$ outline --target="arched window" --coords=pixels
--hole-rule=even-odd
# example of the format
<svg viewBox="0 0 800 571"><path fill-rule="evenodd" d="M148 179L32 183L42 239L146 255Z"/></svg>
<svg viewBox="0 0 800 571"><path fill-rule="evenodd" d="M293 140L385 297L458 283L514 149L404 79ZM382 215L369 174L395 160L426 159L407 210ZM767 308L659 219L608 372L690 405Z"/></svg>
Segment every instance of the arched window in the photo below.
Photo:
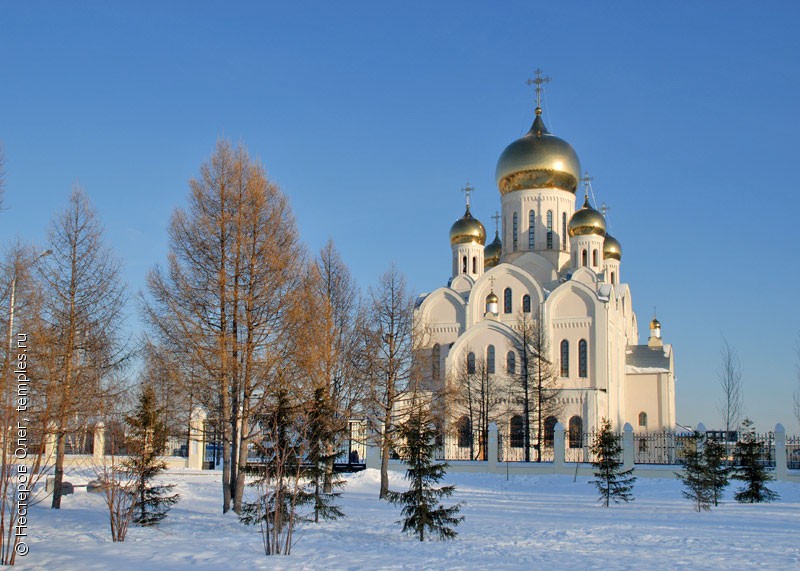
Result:
<svg viewBox="0 0 800 571"><path fill-rule="evenodd" d="M569 377L569 342L566 340L562 340L560 344L560 372L562 377Z"/></svg>
<svg viewBox="0 0 800 571"><path fill-rule="evenodd" d="M611 274L611 282L612 284L616 284L616 277L615 272L612 271Z"/></svg>
<svg viewBox="0 0 800 571"><path fill-rule="evenodd" d="M460 273L467 273L467 256L463 256L462 261L462 272Z"/></svg>
<svg viewBox="0 0 800 571"><path fill-rule="evenodd" d="M592 258L592 262L594 267L597 267L598 265L598 250L596 249L593 250Z"/></svg>
<svg viewBox="0 0 800 571"><path fill-rule="evenodd" d="M588 265L587 256L587 250L583 249L581 253L581 266L585 267L586 266Z"/></svg>
<svg viewBox="0 0 800 571"><path fill-rule="evenodd" d="M640 427L647 427L647 413L645 412L640 412L638 416L638 423Z"/></svg>
<svg viewBox="0 0 800 571"><path fill-rule="evenodd" d="M523 313L530 313L531 311L531 304L530 297L528 294L524 294L522 300L522 309Z"/></svg>
<svg viewBox="0 0 800 571"><path fill-rule="evenodd" d="M520 448L524 447L525 436L524 423L524 418L520 415L513 415L510 421L510 447L515 448Z"/></svg>
<svg viewBox="0 0 800 571"><path fill-rule="evenodd" d="M578 416L573 416L569 421L569 448L580 448L582 444L582 419Z"/></svg>
<svg viewBox="0 0 800 571"><path fill-rule="evenodd" d="M512 351L507 352L506 368L506 372L511 375L516 374L516 354Z"/></svg>
<svg viewBox="0 0 800 571"><path fill-rule="evenodd" d="M492 345L488 345L487 350L486 356L487 364L487 371L490 375L495 373L495 347Z"/></svg>
<svg viewBox="0 0 800 571"><path fill-rule="evenodd" d="M553 249L553 212L548 210L546 218L547 226L546 243L547 249Z"/></svg>
<svg viewBox="0 0 800 571"><path fill-rule="evenodd" d="M434 345L432 351L432 377L435 381L440 379L440 369L441 349L438 343Z"/></svg>
<svg viewBox="0 0 800 571"><path fill-rule="evenodd" d="M513 251L517 251L518 243L518 214L514 211L512 219L513 223L512 232L512 239Z"/></svg>
<svg viewBox="0 0 800 571"><path fill-rule="evenodd" d="M473 256L472 261L472 273L475 274L477 273L477 257L475 256Z"/></svg>
<svg viewBox="0 0 800 571"><path fill-rule="evenodd" d="M588 365L587 344L586 340L579 340L579 377L584 378L588 377Z"/></svg>
<svg viewBox="0 0 800 571"><path fill-rule="evenodd" d="M509 315L512 311L512 292L511 288L505 288L504 293L504 313Z"/></svg>
<svg viewBox="0 0 800 571"><path fill-rule="evenodd" d="M469 352L467 356L467 370L468 374L474 374L476 369L475 360L475 355L473 352Z"/></svg>
<svg viewBox="0 0 800 571"><path fill-rule="evenodd" d="M471 422L468 416L464 415L457 422L457 429L458 447L463 448L470 447L472 438Z"/></svg>
<svg viewBox="0 0 800 571"><path fill-rule="evenodd" d="M554 442L554 436L555 426L558 421L556 417L550 416L545 419L544 424L544 444L548 447L552 447Z"/></svg>
<svg viewBox="0 0 800 571"><path fill-rule="evenodd" d="M562 212L562 250L566 250L567 246L567 214Z"/></svg>
<svg viewBox="0 0 800 571"><path fill-rule="evenodd" d="M534 250L535 246L535 211L530 209L529 214L529 219L528 242L528 246L529 250Z"/></svg>

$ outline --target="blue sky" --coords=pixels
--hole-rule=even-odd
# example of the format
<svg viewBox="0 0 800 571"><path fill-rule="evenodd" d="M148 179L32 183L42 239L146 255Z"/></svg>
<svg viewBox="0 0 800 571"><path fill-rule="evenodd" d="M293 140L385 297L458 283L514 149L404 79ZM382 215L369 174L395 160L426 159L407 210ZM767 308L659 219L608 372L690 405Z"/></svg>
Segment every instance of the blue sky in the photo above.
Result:
<svg viewBox="0 0 800 571"><path fill-rule="evenodd" d="M472 209L492 233L491 216L500 205L493 172L502 148L529 129L533 116L533 93L524 83L538 66L553 78L543 97L548 129L571 143L593 178L597 200L610 204L609 227L623 245L622 276L631 285L644 343L653 305L676 352L679 423L718 425L716 373L722 334L741 353L746 410L763 430L780 421L797 431L790 398L796 384L794 346L800 326L796 180L798 157L796 133L800 104L800 39L795 26L800 10L795 3L709 2L702 3L586 2L526 2L505 3L429 2L260 3L166 2L109 3L5 2L0 10L0 137L7 150L7 211L0 215L0 240L7 243L18 235L42 243L51 213L62 207L75 179L86 189L108 229L109 242L124 261L131 292L141 289L147 269L166 258L166 225L173 209L184 204L188 184L221 136L243 142L292 200L302 236L312 252L332 237L364 288L394 260L418 293L445 284L450 271L449 226L463 211L462 186L469 180L476 189ZM132 306L131 327L140 327Z"/></svg>

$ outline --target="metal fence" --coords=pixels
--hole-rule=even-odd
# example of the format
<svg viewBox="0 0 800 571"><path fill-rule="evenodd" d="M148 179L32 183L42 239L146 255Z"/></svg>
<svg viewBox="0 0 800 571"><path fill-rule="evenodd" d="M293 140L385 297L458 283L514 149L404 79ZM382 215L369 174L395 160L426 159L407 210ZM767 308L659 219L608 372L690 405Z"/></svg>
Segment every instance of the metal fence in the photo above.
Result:
<svg viewBox="0 0 800 571"><path fill-rule="evenodd" d="M787 468L800 470L800 436L787 436L786 443L787 464Z"/></svg>
<svg viewBox="0 0 800 571"><path fill-rule="evenodd" d="M498 437L498 460L502 462L553 462L554 458L554 450L552 440L543 442L539 447L534 439L530 439L529 445L526 453L524 434L513 434L501 433Z"/></svg>
<svg viewBox="0 0 800 571"><path fill-rule="evenodd" d="M488 432L480 431L474 431L469 433L446 434L437 438L437 447L435 455L435 459L440 460L488 460Z"/></svg>
<svg viewBox="0 0 800 571"><path fill-rule="evenodd" d="M656 432L650 432L634 433L634 464L674 465L683 463L685 443L690 436L689 434L677 434L670 431L660 431Z"/></svg>

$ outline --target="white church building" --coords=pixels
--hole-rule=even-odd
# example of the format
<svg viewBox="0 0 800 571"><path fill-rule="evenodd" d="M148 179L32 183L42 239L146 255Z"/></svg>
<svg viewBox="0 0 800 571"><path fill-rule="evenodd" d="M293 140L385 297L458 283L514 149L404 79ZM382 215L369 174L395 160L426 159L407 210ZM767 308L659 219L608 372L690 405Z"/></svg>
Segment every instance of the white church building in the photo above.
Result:
<svg viewBox="0 0 800 571"><path fill-rule="evenodd" d="M420 297L415 310L416 321L426 330L431 359L431 382L442 384L459 382L458 372L463 363L474 368L476 356L490 374L510 383L519 369L519 324L526 318L541 321L551 351L547 358L555 370L558 413L547 418L544 429L551 434L557 421L572 435L593 431L605 417L617 431L629 422L637 432L675 428L675 378L672 346L662 343L660 323L654 318L650 323L648 343L639 345L638 321L633 309L631 286L625 282L621 243L608 233L604 215L589 204L589 176L582 177L579 159L571 144L547 131L540 106L541 83L548 81L537 76L537 104L534 123L527 134L509 144L500 156L495 170L501 209L493 241L487 245L484 225L471 214L468 185L466 213L453 224L450 233L452 274L448 284ZM504 402L505 411L494 413L501 434L512 434L519 427L521 410L518 399ZM447 416L451 435L454 427L463 411L456 410ZM576 196L581 182L585 182L586 192Z"/></svg>

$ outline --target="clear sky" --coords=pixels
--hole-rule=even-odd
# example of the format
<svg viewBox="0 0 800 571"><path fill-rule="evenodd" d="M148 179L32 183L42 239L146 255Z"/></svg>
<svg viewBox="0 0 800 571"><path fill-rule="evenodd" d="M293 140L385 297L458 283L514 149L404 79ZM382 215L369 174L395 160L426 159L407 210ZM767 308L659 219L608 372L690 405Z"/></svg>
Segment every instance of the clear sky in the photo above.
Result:
<svg viewBox="0 0 800 571"><path fill-rule="evenodd" d="M570 142L593 177L596 200L610 204L609 228L623 246L622 276L630 284L644 342L654 306L676 353L678 422L717 426L719 350L723 333L742 356L746 412L765 430L779 421L796 432L790 399L796 383L794 344L800 327L797 183L800 103L800 6L795 2L528 2L475 2L4 2L0 8L0 138L6 146L7 210L0 215L0 240L6 243L20 236L42 243L51 213L63 206L75 179L85 188L108 229L109 241L122 260L132 293L143 287L146 270L166 257L166 225L173 208L184 205L188 184L221 136L246 144L292 201L302 236L313 253L332 237L364 288L394 260L418 293L446 284L450 270L449 225L464 212L461 187L469 180L475 188L473 211L492 232L491 216L500 205L493 170L504 146L527 131L533 119L533 92L524 84L538 66L553 78L544 95L544 117L551 132ZM140 327L132 305L131 327Z"/></svg>

